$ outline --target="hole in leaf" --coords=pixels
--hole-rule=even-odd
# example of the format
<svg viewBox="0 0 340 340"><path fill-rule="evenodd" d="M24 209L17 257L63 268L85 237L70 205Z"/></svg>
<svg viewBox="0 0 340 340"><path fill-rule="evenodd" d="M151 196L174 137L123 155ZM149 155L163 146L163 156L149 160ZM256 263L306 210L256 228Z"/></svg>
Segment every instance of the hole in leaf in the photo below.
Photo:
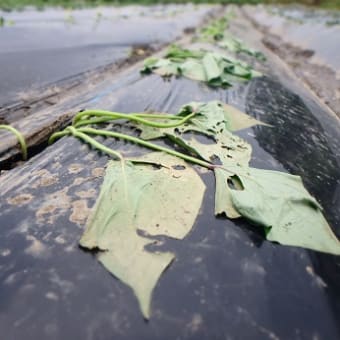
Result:
<svg viewBox="0 0 340 340"><path fill-rule="evenodd" d="M227 182L230 189L234 190L243 191L244 189L244 188L241 181L238 176L234 175L229 178L228 178Z"/></svg>
<svg viewBox="0 0 340 340"><path fill-rule="evenodd" d="M151 164L151 165L154 170L158 170L162 168L163 167L159 164L153 164L155 163Z"/></svg>
<svg viewBox="0 0 340 340"><path fill-rule="evenodd" d="M213 154L215 155L210 156L209 158L211 162L215 165L222 165L222 163L220 159L217 155Z"/></svg>
<svg viewBox="0 0 340 340"><path fill-rule="evenodd" d="M178 170L184 170L187 168L185 166L181 165L176 165L172 166L173 169Z"/></svg>

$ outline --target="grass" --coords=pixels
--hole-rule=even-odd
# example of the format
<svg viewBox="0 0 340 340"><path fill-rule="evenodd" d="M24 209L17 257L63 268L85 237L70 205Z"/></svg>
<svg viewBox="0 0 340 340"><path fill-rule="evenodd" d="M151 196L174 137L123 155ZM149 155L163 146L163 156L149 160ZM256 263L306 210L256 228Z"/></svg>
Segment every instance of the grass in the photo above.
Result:
<svg viewBox="0 0 340 340"><path fill-rule="evenodd" d="M4 10L21 9L27 6L34 6L41 9L47 6L60 6L66 8L75 8L92 7L100 5L122 5L135 4L148 5L160 3L185 3L189 1L177 0L164 0L160 1L154 0L0 0L0 8ZM218 0L192 0L188 2L199 3L236 4L257 4L261 3L282 4L292 4L296 3L323 8L332 9L340 9L340 0L299 0L301 1L287 0Z"/></svg>

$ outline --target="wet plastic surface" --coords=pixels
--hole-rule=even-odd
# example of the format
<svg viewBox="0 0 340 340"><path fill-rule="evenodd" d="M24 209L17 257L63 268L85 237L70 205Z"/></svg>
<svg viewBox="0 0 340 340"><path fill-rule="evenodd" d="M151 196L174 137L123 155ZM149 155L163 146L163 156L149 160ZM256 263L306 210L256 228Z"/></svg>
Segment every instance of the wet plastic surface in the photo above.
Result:
<svg viewBox="0 0 340 340"><path fill-rule="evenodd" d="M5 25L0 28L0 72L1 76L0 91L0 106L19 98L29 97L31 91L54 83L61 80L128 57L133 46L148 45L156 46L170 42L181 35L184 29L197 26L210 7L206 6L179 5L144 7L137 6L125 7L99 7L95 9L91 9L68 11L61 9L47 9L43 11L29 10L21 12L0 13L5 20Z"/></svg>
<svg viewBox="0 0 340 340"><path fill-rule="evenodd" d="M99 264L92 253L81 250L77 244L83 230L88 209L93 206L102 179L101 174L108 159L72 138L63 138L27 163L0 177L1 194L0 225L0 329L7 340L48 338L59 339L210 339L338 339L340 335L338 319L340 311L340 258L334 256L292 247L285 247L265 241L258 229L241 220L237 221L214 217L214 180L212 172L202 174L207 190L201 212L191 233L182 241L159 238L165 243L152 249L175 251L176 260L162 277L154 293L152 304L152 318L148 323L143 320L131 290L113 277ZM201 84L182 79L176 79L166 82L157 76L139 78L133 76L124 83L124 90L115 90L107 84L92 99L92 106L126 112L131 112L151 109L175 113L181 105L193 100L205 101L219 99L233 105L263 121L272 124L273 128L261 126L239 132L253 147L252 166L265 169L287 170L302 177L307 187L325 209L325 214L335 232L340 235L339 192L340 187L338 121L330 117L311 100L298 96L269 78L263 78L225 90L212 90ZM133 153L136 148L129 144L117 143L116 146Z"/></svg>

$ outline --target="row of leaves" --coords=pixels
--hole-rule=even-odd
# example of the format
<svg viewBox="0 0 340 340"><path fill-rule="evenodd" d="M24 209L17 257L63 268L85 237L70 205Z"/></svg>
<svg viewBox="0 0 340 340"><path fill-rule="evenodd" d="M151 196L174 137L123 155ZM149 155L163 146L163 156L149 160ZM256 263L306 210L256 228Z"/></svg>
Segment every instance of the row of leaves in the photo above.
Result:
<svg viewBox="0 0 340 340"><path fill-rule="evenodd" d="M260 72L256 71L248 64L225 53L213 52L200 49L192 50L173 45L170 48L163 58L149 58L145 60L143 69L140 71L144 74L155 73L163 77L178 76L183 76L193 80L204 82L213 87L219 87L226 88L232 86L233 82L248 80L262 75ZM229 51L237 54L244 53L253 57L264 62L265 58L262 53L248 47L240 40L234 37L230 33L226 33L230 16L225 16L221 18L213 21L201 30L197 40L209 42Z"/></svg>

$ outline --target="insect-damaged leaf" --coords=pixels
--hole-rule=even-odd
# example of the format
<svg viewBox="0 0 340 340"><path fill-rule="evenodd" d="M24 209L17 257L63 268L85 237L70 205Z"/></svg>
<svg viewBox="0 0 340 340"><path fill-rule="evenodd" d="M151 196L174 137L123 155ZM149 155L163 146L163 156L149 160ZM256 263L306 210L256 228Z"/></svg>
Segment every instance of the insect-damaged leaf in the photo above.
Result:
<svg viewBox="0 0 340 340"><path fill-rule="evenodd" d="M168 131L163 135L189 152L213 164L217 158L221 166L214 169L216 182L215 203L215 215L224 214L230 218L236 218L242 216L253 222L262 226L269 231L266 236L268 240L275 241L287 245L299 246L340 255L339 242L331 230L322 214L320 207L312 196L304 188L300 177L289 175L284 173L250 168L248 164L251 156L251 146L240 138L232 134L226 127L228 123L228 117L221 118L226 112L216 102L210 106L200 107L201 104L193 103L183 108L181 112L198 110L203 117L198 116L196 124L193 120L182 129ZM201 132L211 137L210 143L202 143L194 136L189 137L182 135L186 132L195 130ZM237 110L231 114L237 116ZM190 128L190 124L195 124L194 128Z"/></svg>
<svg viewBox="0 0 340 340"><path fill-rule="evenodd" d="M228 130L231 131L237 131L257 125L264 125L270 127L270 125L262 122L242 112L236 108L230 105L224 104L223 103L226 121L228 122Z"/></svg>
<svg viewBox="0 0 340 340"><path fill-rule="evenodd" d="M215 216L224 213L230 218L237 218L241 216L256 224L263 226L267 232L266 236L267 240L279 242L284 245L298 246L334 254L340 255L340 244L324 217L322 213L322 209L315 199L310 195L304 187L300 177L280 172L249 168L248 164L251 156L251 148L249 144L232 135L227 139L225 131L224 136L224 145L228 145L227 151L223 151L223 144L219 142L211 145L201 144L192 140L187 144L193 148L205 159L216 155L224 167L214 169L216 183L215 200Z"/></svg>
<svg viewBox="0 0 340 340"><path fill-rule="evenodd" d="M232 218L240 217L240 215L235 209L232 203L230 195L230 187L226 184L230 181L233 174L240 172L239 167L247 167L251 156L251 146L243 140L235 135L231 134L228 130L232 131L252 126L256 124L264 124L229 105L223 104L217 100L206 103L193 102L184 106L177 115L187 115L193 112L199 113L184 126L173 128L161 129L144 126L139 127L142 131L141 138L146 139L153 139L162 137L166 137L179 146L186 149L190 154L197 155L207 161L212 162L218 158L222 165L231 171L224 171L219 168L214 169L216 183L215 200L215 214L218 215L225 213L227 217ZM183 134L189 131L199 132L212 137L216 141L212 141L208 144L199 143L196 138L184 139Z"/></svg>
<svg viewBox="0 0 340 340"><path fill-rule="evenodd" d="M91 249L99 248L98 259L111 273L132 288L139 302L141 310L147 319L150 315L150 304L152 292L161 274L174 258L174 254L148 251L145 247L154 243L151 235L164 235L175 238L182 239L191 230L201 205L205 187L197 173L182 160L162 153L152 153L139 159L135 159L136 163L128 162L111 161L108 166L99 197L87 224L86 230L80 241L81 246ZM140 236L136 230L142 230L146 235Z"/></svg>
<svg viewBox="0 0 340 340"><path fill-rule="evenodd" d="M217 143L203 144L192 138L186 142L189 147L194 149L199 156L208 161L212 161L217 158L223 167L223 168L216 167L214 170L216 184L215 195L215 215L225 214L228 218L236 218L241 216L239 212L235 209L231 199L231 194L228 182L232 184L237 185L233 176L238 173L243 172L247 170L249 161L251 157L251 146L239 137L225 130L224 133L217 136Z"/></svg>
<svg viewBox="0 0 340 340"><path fill-rule="evenodd" d="M280 172L250 168L246 174L238 176L242 184L242 190L231 190L232 201L237 211L243 216L254 223L265 227L267 231L266 236L267 240L276 241L285 245L298 246L339 255L340 255L340 244L336 237L329 226L322 213L322 209L315 199L304 189L300 176L295 176Z"/></svg>
<svg viewBox="0 0 340 340"><path fill-rule="evenodd" d="M209 136L215 137L222 134L225 130L236 131L256 125L267 125L249 116L230 105L224 104L218 101L211 101L207 103L193 102L182 107L177 115L185 117L193 112L198 113L189 121L181 126L170 128L164 128L160 129L144 125L138 125L138 128L141 132L140 137L145 140L150 140L163 137L167 135L180 135L186 132L191 131L199 132Z"/></svg>

